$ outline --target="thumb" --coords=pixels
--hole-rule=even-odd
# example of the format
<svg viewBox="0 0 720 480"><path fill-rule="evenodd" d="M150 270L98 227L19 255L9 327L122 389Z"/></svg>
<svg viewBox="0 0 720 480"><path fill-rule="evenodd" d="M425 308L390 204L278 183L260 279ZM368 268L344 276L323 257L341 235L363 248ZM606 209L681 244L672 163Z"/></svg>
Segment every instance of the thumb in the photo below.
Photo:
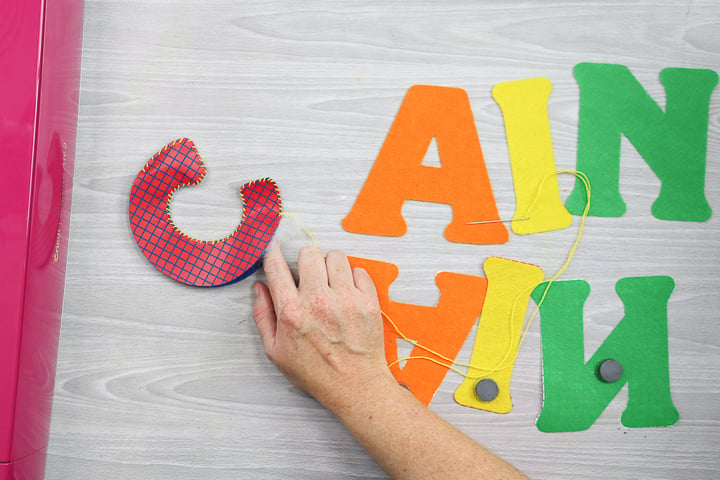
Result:
<svg viewBox="0 0 720 480"><path fill-rule="evenodd" d="M253 310L253 317L258 331L265 348L266 355L270 356L275 340L277 324L277 320L274 307L273 302L268 289L263 283L256 282L253 287L255 299Z"/></svg>

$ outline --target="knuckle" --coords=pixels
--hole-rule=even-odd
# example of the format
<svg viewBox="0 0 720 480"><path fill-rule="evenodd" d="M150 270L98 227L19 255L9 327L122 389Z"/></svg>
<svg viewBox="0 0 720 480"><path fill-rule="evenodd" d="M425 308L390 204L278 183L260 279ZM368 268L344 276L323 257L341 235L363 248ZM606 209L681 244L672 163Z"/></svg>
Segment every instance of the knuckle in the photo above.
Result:
<svg viewBox="0 0 720 480"><path fill-rule="evenodd" d="M279 308L278 316L281 321L291 326L296 327L300 324L301 315L298 307L293 303L287 303Z"/></svg>
<svg viewBox="0 0 720 480"><path fill-rule="evenodd" d="M366 310L369 314L373 316L377 316L381 315L381 310L380 306L377 301L371 300L366 302Z"/></svg>
<svg viewBox="0 0 720 480"><path fill-rule="evenodd" d="M381 315L381 308L378 299L372 296L368 295L362 295L357 303L359 309L360 309L366 314L374 316Z"/></svg>
<svg viewBox="0 0 720 480"><path fill-rule="evenodd" d="M368 304L363 305L361 314L366 318L371 319L375 319L381 317L381 309L376 305L370 303L366 303Z"/></svg>

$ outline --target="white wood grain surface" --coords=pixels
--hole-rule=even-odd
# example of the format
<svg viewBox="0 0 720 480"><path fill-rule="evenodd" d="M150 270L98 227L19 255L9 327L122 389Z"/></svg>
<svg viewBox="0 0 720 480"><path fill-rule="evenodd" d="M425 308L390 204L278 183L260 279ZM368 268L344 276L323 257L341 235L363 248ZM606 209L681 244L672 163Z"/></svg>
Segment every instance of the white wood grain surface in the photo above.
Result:
<svg viewBox="0 0 720 480"><path fill-rule="evenodd" d="M432 305L438 299L433 277L440 270L482 275L482 261L491 254L536 263L551 273L561 266L578 226L561 232L512 238L503 246L452 245L441 236L451 211L445 206L409 201L403 210L410 227L406 237L388 238L349 234L339 225L355 200L408 87L419 83L463 87L469 94L501 217L513 216L514 198L502 116L489 91L498 82L541 76L553 81L550 114L557 167L574 168L577 137L578 89L572 66L584 61L626 64L662 107L665 95L657 75L664 67L720 68L720 7L716 0L546 1L378 1L86 0L84 53L69 260L48 463L47 479L331 479L387 477L328 412L289 384L265 358L251 318L251 280L218 289L194 289L165 278L148 264L132 240L126 213L131 180L149 157L167 142L184 135L194 139L209 168L204 184L177 193L173 210L180 228L207 240L230 232L240 220L239 185L267 175L279 182L286 210L299 214L325 247L396 263L402 270L390 293L398 301ZM512 385L514 411L503 416L457 406L451 395L461 378L449 374L430 406L442 416L535 478L560 479L596 478L717 479L720 466L720 331L718 327L720 266L720 94L715 91L711 102L706 193L715 214L706 224L655 220L649 209L659 190L658 180L627 141L622 146L621 189L629 209L622 218L590 218L578 254L563 279L586 279L593 287L584 318L588 358L622 317L624 307L613 291L616 280L627 276L670 275L677 285L669 304L671 391L682 420L671 428L627 429L618 421L628 395L625 388L588 432L543 434L533 425L541 407L541 339L536 324L517 360ZM560 178L563 198L570 192L574 180ZM468 359L474 335L468 339L459 359Z"/></svg>

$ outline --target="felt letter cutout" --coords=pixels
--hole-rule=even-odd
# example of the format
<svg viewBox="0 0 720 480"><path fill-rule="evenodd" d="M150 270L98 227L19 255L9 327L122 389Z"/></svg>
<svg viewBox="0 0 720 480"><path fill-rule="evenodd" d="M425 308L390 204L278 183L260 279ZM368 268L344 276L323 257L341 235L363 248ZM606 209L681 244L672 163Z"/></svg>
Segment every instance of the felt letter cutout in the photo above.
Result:
<svg viewBox="0 0 720 480"><path fill-rule="evenodd" d="M666 108L664 113L626 67L618 65L579 63L573 70L580 87L580 105L578 131L577 169L589 176L592 187L592 203L589 214L594 216L617 217L625 213L626 207L619 191L619 170L621 143L621 135L625 135L661 181L661 191L651 210L657 219L689 221L706 221L712 214L704 193L707 146L708 116L710 96L718 81L718 75L710 70L673 68L664 69L659 75L666 92ZM566 206L574 214L578 215L583 211L586 200L585 187L578 180Z"/></svg>
<svg viewBox="0 0 720 480"><path fill-rule="evenodd" d="M669 276L623 278L616 283L616 290L625 305L625 316L586 364L584 360L583 319L583 305L589 293L589 283L582 281L557 281L552 284L545 300L540 307L543 354L544 389L544 405L537 422L538 429L545 432L576 431L588 429L627 382L628 384L628 404L621 418L622 424L628 427L645 427L673 425L680 418L670 396L668 357L667 304L674 287L674 281ZM622 376L614 383L604 383L596 373L599 363L607 359L617 360L622 368ZM536 302L542 297L546 283L535 288L533 296Z"/></svg>
<svg viewBox="0 0 720 480"><path fill-rule="evenodd" d="M445 356L454 359L468 336L482 309L488 281L484 278L441 271L436 277L436 283L440 291L440 299L435 307L422 306L393 302L389 297L389 287L398 275L398 269L394 264L354 257L349 258L351 266L364 268L374 281L382 310L398 327L404 335ZM400 384L407 386L417 399L425 405L429 404L448 371L448 367L423 359L410 359L402 369L396 364L391 366L391 371ZM397 340L400 336L388 321L384 319L385 349L386 359L389 365L398 360ZM416 346L412 350L410 356L421 356L430 357L446 365L447 361Z"/></svg>
<svg viewBox="0 0 720 480"><path fill-rule="evenodd" d="M202 241L187 236L176 228L169 215L169 206L173 193L181 187L200 183L206 172L206 168L193 142L184 137L167 145L152 157L135 179L130 193L129 217L133 235L144 256L160 271L171 278L190 285L201 286L220 286L240 280L256 270L263 252L274 235L280 221L281 201L277 186L272 179L264 179L244 184L240 190L244 205L242 222L231 235L216 241Z"/></svg>
<svg viewBox="0 0 720 480"><path fill-rule="evenodd" d="M466 226L467 222L499 219L492 189L485 165L468 97L464 89L430 86L413 86L408 91L364 186L360 192L351 211L343 220L342 225L348 232L401 237L408 229L401 212L404 200L416 200L448 204L452 205L453 219L444 232L446 239L453 242L473 244L496 244L508 242L508 231L501 222ZM421 165L432 138L436 138L441 167Z"/></svg>
<svg viewBox="0 0 720 480"><path fill-rule="evenodd" d="M499 413L507 413L513 408L510 393L510 381L514 364L514 360L529 298L533 287L543 280L543 272L539 267L511 260L491 256L485 261L484 266L488 284L486 298L476 336L470 363L479 368L469 367L468 376L455 391L455 400L461 405ZM490 401L481 401L475 393L475 387L480 378L488 378L494 381L499 389L497 397Z"/></svg>
<svg viewBox="0 0 720 480"><path fill-rule="evenodd" d="M529 218L512 222L512 229L514 233L523 235L567 228L572 222L572 217L562 203L560 198L553 152L547 105L552 86L547 78L536 78L497 84L493 89L493 96L503 112L517 204L514 218Z"/></svg>

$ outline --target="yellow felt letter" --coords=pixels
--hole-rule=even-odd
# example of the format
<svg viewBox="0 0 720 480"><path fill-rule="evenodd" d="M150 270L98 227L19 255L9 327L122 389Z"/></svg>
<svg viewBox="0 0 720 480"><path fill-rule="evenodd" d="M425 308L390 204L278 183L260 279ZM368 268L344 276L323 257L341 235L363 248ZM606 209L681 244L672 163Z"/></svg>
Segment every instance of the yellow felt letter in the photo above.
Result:
<svg viewBox="0 0 720 480"><path fill-rule="evenodd" d="M543 271L537 266L497 257L490 257L483 263L488 283L486 297L477 331L469 368L468 376L454 393L455 401L461 405L499 413L508 413L512 408L510 393L510 381L514 364L514 360L529 298L535 286L544 279ZM497 397L489 401L482 401L475 393L476 384L484 378L492 380L498 387Z"/></svg>
<svg viewBox="0 0 720 480"><path fill-rule="evenodd" d="M552 85L545 77L496 84L491 93L503 112L516 197L516 209L514 218L528 218L528 220L516 220L511 223L513 232L517 234L530 234L567 228L572 223L572 217L560 200L558 183L554 174L556 170L551 139L547 105Z"/></svg>

